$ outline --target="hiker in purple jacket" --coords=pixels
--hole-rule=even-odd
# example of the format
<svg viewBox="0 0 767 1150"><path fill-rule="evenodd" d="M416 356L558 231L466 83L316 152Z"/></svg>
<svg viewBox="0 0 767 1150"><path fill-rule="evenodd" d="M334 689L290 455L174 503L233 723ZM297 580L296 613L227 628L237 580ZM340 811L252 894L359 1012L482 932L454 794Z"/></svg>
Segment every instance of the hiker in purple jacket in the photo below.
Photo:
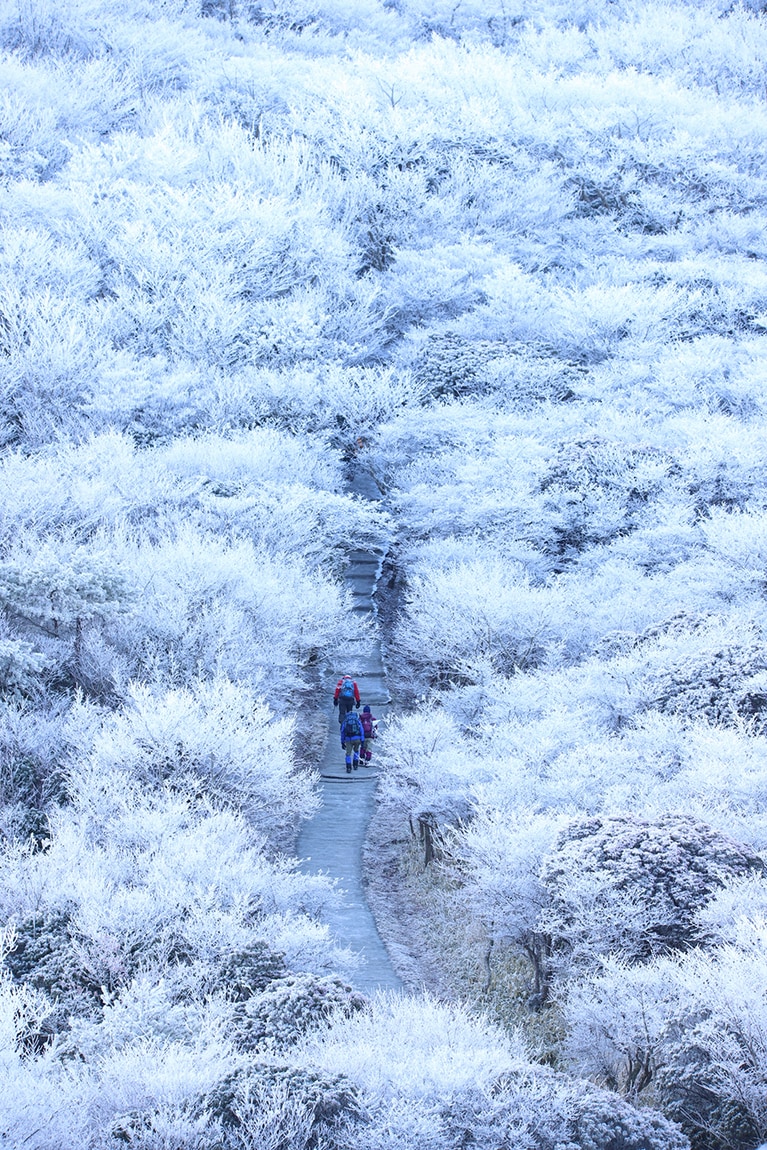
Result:
<svg viewBox="0 0 767 1150"><path fill-rule="evenodd" d="M361 760L365 766L369 765L372 757L372 740L377 737L377 724L378 720L372 714L370 706L365 705L359 715L364 735L364 741L361 748L360 755Z"/></svg>

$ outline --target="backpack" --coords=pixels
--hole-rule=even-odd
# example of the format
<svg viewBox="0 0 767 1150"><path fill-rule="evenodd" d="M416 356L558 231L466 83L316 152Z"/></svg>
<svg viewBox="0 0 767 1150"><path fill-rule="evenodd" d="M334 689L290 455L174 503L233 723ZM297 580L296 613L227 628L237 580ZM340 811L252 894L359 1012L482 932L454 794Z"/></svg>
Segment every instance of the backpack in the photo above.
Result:
<svg viewBox="0 0 767 1150"><path fill-rule="evenodd" d="M341 683L339 695L345 699L354 698L354 681L349 677L345 677Z"/></svg>
<svg viewBox="0 0 767 1150"><path fill-rule="evenodd" d="M366 738L372 737L373 731L373 718L371 714L367 713L364 713L359 716L363 731Z"/></svg>
<svg viewBox="0 0 767 1150"><path fill-rule="evenodd" d="M362 738L363 734L362 726L358 715L354 711L350 711L344 720L343 729L344 739L353 740Z"/></svg>

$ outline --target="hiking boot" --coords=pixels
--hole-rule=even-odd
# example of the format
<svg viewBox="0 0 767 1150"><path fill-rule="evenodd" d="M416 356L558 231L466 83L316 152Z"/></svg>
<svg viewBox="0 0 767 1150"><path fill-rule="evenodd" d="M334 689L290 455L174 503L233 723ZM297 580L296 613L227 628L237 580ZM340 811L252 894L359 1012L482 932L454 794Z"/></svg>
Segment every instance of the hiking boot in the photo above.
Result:
<svg viewBox="0 0 767 1150"><path fill-rule="evenodd" d="M352 768L350 764L347 764L346 767L346 771L347 773L351 773L352 772Z"/></svg>
<svg viewBox="0 0 767 1150"><path fill-rule="evenodd" d="M358 760L354 760L353 765L353 769L356 770L358 769L358 764L359 766Z"/></svg>

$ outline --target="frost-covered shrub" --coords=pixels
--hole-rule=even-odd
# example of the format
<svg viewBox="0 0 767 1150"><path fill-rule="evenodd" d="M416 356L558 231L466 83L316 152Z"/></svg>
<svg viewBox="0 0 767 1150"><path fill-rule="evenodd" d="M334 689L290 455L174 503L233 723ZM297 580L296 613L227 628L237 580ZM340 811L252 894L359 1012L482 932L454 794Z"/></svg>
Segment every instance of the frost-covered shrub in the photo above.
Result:
<svg viewBox="0 0 767 1150"><path fill-rule="evenodd" d="M686 949L702 940L696 916L716 890L733 878L763 871L764 864L758 855L690 816L672 813L652 822L618 815L579 819L561 834L556 846L544 862L540 877L551 900L541 916L552 938L558 961L568 967L591 966L601 957L613 952L636 962L657 955Z"/></svg>
<svg viewBox="0 0 767 1150"><path fill-rule="evenodd" d="M412 248L407 233L419 211L429 204L429 197L442 183L447 174L440 154L426 149L423 154L403 161L420 169L419 180L412 182L405 197L396 187L390 189L397 195L380 224L366 238L362 248L367 257L389 260L381 279L381 302L385 305L386 325L390 340L386 356L405 369L415 368L415 377L426 395L464 395L492 393L497 387L494 376L506 361L494 362L503 352L502 343L485 345L482 340L463 340L448 333L426 335L431 324L447 324L481 299L487 259L491 258L487 245L478 240L462 238L458 243L436 242L425 248ZM458 369L452 372L448 365L449 346L454 345Z"/></svg>
<svg viewBox="0 0 767 1150"><path fill-rule="evenodd" d="M288 825L313 811L316 801L309 776L294 770L291 751L292 720L276 716L245 686L220 679L210 684L198 683L193 689L157 692L135 684L123 709L105 719L91 747L83 746L83 759L69 769L71 790L82 795L107 788L135 787L160 790L165 786L182 793L204 792L208 800L247 812L251 827L274 839L285 833ZM76 713L73 722L86 717Z"/></svg>
<svg viewBox="0 0 767 1150"><path fill-rule="evenodd" d="M248 998L237 1015L236 1034L238 1044L246 1049L256 1048L271 1052L283 1050L295 1044L311 1029L325 1023L337 1012L348 1015L365 1007L368 999L336 977L320 978L314 975L298 974L284 976L259 989L260 993Z"/></svg>
<svg viewBox="0 0 767 1150"><path fill-rule="evenodd" d="M468 817L470 810L469 796L473 786L490 777L490 771L484 767L472 746L461 741L458 724L439 707L423 710L387 722L386 736L376 753L383 765L382 777L379 784L381 801L402 816L414 822L421 817L428 817L437 827L446 828Z"/></svg>
<svg viewBox="0 0 767 1150"><path fill-rule="evenodd" d="M223 539L212 531L198 531L181 525L155 542L121 530L111 534L113 561L134 589L145 588L134 609L118 619L106 632L107 641L116 649L132 677L182 685L200 676L211 679L222 675L252 684L275 706L300 682L301 669L316 662L320 652L336 650L348 599L336 579L320 570L309 570L299 555L266 552L248 538ZM364 620L359 620L355 642L366 649L368 629Z"/></svg>
<svg viewBox="0 0 767 1150"><path fill-rule="evenodd" d="M605 960L598 972L569 985L564 1005L568 1031L565 1047L571 1069L578 1073L593 1075L633 1098L643 1092L681 1125L696 1150L747 1150L764 1140L767 1129L765 1094L767 1051L765 1020L765 922L758 914L752 919L741 916L732 943L707 950L698 948L672 958L658 958L639 966L612 959Z"/></svg>
<svg viewBox="0 0 767 1150"><path fill-rule="evenodd" d="M74 539L43 540L29 536L17 540L12 553L7 555L0 567L0 601L11 619L38 629L55 638L68 636L76 645L79 619L81 625L94 618L104 618L123 609L127 595L124 580L107 551L84 546Z"/></svg>
<svg viewBox="0 0 767 1150"><path fill-rule="evenodd" d="M3 446L22 444L27 448L38 447L50 442L61 428L79 430L78 415L87 395L87 380L92 374L98 361L97 346L102 335L100 317L92 308L72 307L66 296L55 296L49 292L35 292L27 299L12 288L6 291L2 340L5 351L0 369L0 394L3 398L4 414L0 435Z"/></svg>
<svg viewBox="0 0 767 1150"><path fill-rule="evenodd" d="M480 1150L495 1150L500 1140L515 1145L523 1145L531 1150L550 1150L563 1144L578 1150L688 1150L687 1138L657 1111L635 1108L615 1095L586 1083L540 1068L530 1067L521 1072L504 1074L486 1090L460 1094L442 1110L445 1146L457 1150L468 1143Z"/></svg>
<svg viewBox="0 0 767 1150"><path fill-rule="evenodd" d="M563 1009L566 1029L563 1047L569 1068L576 1073L586 1075L627 1097L637 1099L652 1083L664 1059L664 1037L677 989L662 960L636 964L614 956L604 956L597 972L571 981L560 991L560 1003Z"/></svg>
<svg viewBox="0 0 767 1150"><path fill-rule="evenodd" d="M587 1091L576 1103L576 1112L572 1122L574 1143L584 1150L620 1150L635 1146L637 1150L649 1150L653 1147L685 1150L688 1144L685 1135L672 1123L655 1111L642 1108L637 1109L617 1100L615 1096L602 1091Z"/></svg>
<svg viewBox="0 0 767 1150"><path fill-rule="evenodd" d="M722 499L722 503L730 503L729 507L709 506L708 515L700 526L708 545L717 557L735 568L740 578L759 583L763 580L765 567L767 563L767 514L759 507L746 502L747 490L743 494L743 510L736 510L733 506L735 499Z"/></svg>
<svg viewBox="0 0 767 1150"><path fill-rule="evenodd" d="M207 1115L198 1113L197 1100L203 1092L237 1065L231 1049L216 1023L200 1012L197 1033L187 1033L182 1039L151 1034L151 1026L138 1027L132 1041L111 1048L107 1042L85 1062L77 1058L66 1062L77 1069L74 1077L58 1088L59 1098L68 1086L66 1123L87 1133L96 1144L113 1147L130 1144L133 1132L139 1145L152 1150L169 1147L200 1146L210 1150L221 1142L214 1136L221 1133ZM62 1117L43 1093L41 1106L27 1110L25 1127L46 1117L60 1145L71 1144L75 1136L62 1137ZM60 1071L61 1063L37 1069L43 1088Z"/></svg>
<svg viewBox="0 0 767 1150"><path fill-rule="evenodd" d="M767 999L764 980L766 931L764 919L742 919L735 944L716 949L712 954L692 953L669 974L675 993L668 1016L656 1086L665 1111L684 1125L696 1150L738 1150L763 1142L767 1136Z"/></svg>
<svg viewBox="0 0 767 1150"><path fill-rule="evenodd" d="M23 58L51 55L56 56L86 57L96 52L102 45L101 35L91 24L92 6L86 3L76 2L71 4L66 11L52 11L40 0L25 0L17 5L6 5L0 23L0 35L4 47L19 54Z"/></svg>
<svg viewBox="0 0 767 1150"><path fill-rule="evenodd" d="M507 354L507 347L500 342L476 341L467 341L448 333L443 336L431 336L422 350L415 366L415 378L425 387L427 395L434 397L476 395L491 388L493 364Z"/></svg>
<svg viewBox="0 0 767 1150"><path fill-rule="evenodd" d="M256 995L261 995L273 981L286 975L284 955L275 952L265 940L257 939L248 945L219 956L215 965L211 964L211 972L207 981L210 989L224 991L228 999L235 1002L246 1002Z"/></svg>
<svg viewBox="0 0 767 1150"><path fill-rule="evenodd" d="M755 720L760 727L763 723L763 713L767 706L767 657L760 627L745 618L735 637L736 628L729 619L686 617L683 613L648 630L638 638L638 655L645 682L646 706L667 714L677 714L689 720L703 719L713 725L736 726L743 720Z"/></svg>
<svg viewBox="0 0 767 1150"><path fill-rule="evenodd" d="M550 619L550 597L545 590L533 585L522 565L506 564L498 558L484 555L473 560L430 570L426 567L410 580L403 612L393 636L393 649L405 665L399 672L402 678L419 684L422 692L476 679L478 667L489 666L502 675L511 675L517 670L527 670L539 664L553 635Z"/></svg>
<svg viewBox="0 0 767 1150"><path fill-rule="evenodd" d="M55 702L48 706L37 708L28 703L9 702L0 707L0 823L6 840L16 838L23 841L33 834L38 840L44 839L47 833L46 814L50 807L64 798L65 761L71 744L65 730L66 709Z"/></svg>
<svg viewBox="0 0 767 1150"><path fill-rule="evenodd" d="M7 627L17 652L15 676L26 680L28 688L30 671L36 666L38 671L37 688L54 685L65 689L80 686L109 693L111 675L117 677L120 661L103 642L103 632L108 622L129 610L133 593L105 540L90 539L86 544L72 532L63 532L54 540L35 531L20 531L8 548L0 564L0 602L5 608ZM18 665L23 662L27 664L25 672Z"/></svg>
<svg viewBox="0 0 767 1150"><path fill-rule="evenodd" d="M538 1008L547 1001L550 979L551 938L543 915L550 899L541 877L542 864L554 845L564 821L562 814L536 810L515 802L507 795L492 794L495 788L491 785L478 788L471 815L451 836L450 843L454 874L460 885L459 903L463 912L481 923L487 938L513 947L529 961L532 971L530 1006ZM514 763L511 770L516 772L521 764Z"/></svg>
<svg viewBox="0 0 767 1150"><path fill-rule="evenodd" d="M50 1007L36 1034L30 1036L30 1040L42 1045L57 1032L67 1028L70 1017L88 1018L97 1015L102 1005L102 987L82 965L72 938L75 931L70 914L65 911L51 910L16 924L13 944L4 958L4 967L18 986L25 985L47 996Z"/></svg>
<svg viewBox="0 0 767 1150"><path fill-rule="evenodd" d="M344 1139L339 1145L333 1134L340 1127L347 1129L367 1120L364 1104L354 1083L343 1075L329 1074L315 1068L304 1068L257 1061L227 1077L199 1099L199 1108L220 1122L225 1134L225 1147L271 1150L313 1150L322 1146L330 1149L350 1144Z"/></svg>
<svg viewBox="0 0 767 1150"><path fill-rule="evenodd" d="M103 1133L109 1140L108 1145L118 1148L127 1145L142 1150L165 1150L169 1147L179 1148L188 1146L198 1150L218 1150L222 1146L221 1131L204 1116L198 1116L190 1103L167 1105L145 1110L131 1110L116 1116L109 1130Z"/></svg>
<svg viewBox="0 0 767 1150"><path fill-rule="evenodd" d="M676 470L673 458L650 445L634 445L596 438L589 440L570 441L560 445L554 461L539 481L539 490L544 497L543 506L551 512L551 548L564 557L571 556L596 543L604 543L618 535L628 534L635 527L638 517L651 499L657 495Z"/></svg>
<svg viewBox="0 0 767 1150"><path fill-rule="evenodd" d="M35 650L33 644L21 639L8 637L0 639L0 691L5 695L18 698L34 694L49 667L49 663L45 656Z"/></svg>
<svg viewBox="0 0 767 1150"><path fill-rule="evenodd" d="M421 401L423 388L409 371L377 366L361 367L305 362L288 371L269 368L217 380L209 411L213 426L246 427L264 424L315 435L326 434L330 442L347 453L359 447L355 439L360 436L368 443L375 443L377 435L372 434L380 421L391 418L401 412L417 409Z"/></svg>
<svg viewBox="0 0 767 1150"><path fill-rule="evenodd" d="M327 1074L342 1074L355 1083L364 1098L371 1097L383 1104L405 1096L416 1102L450 1094L470 1086L487 1084L523 1058L523 1043L519 1034L507 1035L489 1021L462 1004L440 1003L432 995L412 996L378 993L364 1010L332 1015L327 1026L311 1029L291 1054L297 1065L320 1068Z"/></svg>
<svg viewBox="0 0 767 1150"><path fill-rule="evenodd" d="M56 116L51 110L39 106L16 90L7 94L0 109L0 125L3 131L3 145L0 151L0 172L5 182L20 179L37 180L53 174L66 162L70 151L59 141L56 131ZM19 424L26 405L11 402L0 426L0 439L3 443L12 442L19 436ZM4 81L9 84L16 69L6 61L2 71ZM11 330L5 329L3 343L9 351L12 337ZM11 312L11 324L13 319L13 302L5 298L5 309ZM6 401L12 399L7 385L4 389ZM57 415L63 416L62 408L57 406Z"/></svg>

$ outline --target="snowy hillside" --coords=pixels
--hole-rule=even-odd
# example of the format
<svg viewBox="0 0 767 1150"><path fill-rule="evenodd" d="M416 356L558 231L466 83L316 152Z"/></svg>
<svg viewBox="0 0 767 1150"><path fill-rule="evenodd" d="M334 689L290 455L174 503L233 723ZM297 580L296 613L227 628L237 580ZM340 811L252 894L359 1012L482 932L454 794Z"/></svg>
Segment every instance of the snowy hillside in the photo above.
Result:
<svg viewBox="0 0 767 1150"><path fill-rule="evenodd" d="M756 1150L767 1130L767 12L724 0L263 0L0 0L0 1061L0 1146L31 1150L460 1150ZM376 752L383 766L371 853L387 870L369 877L383 933L409 931L423 967L406 994L366 998L354 989L352 957L323 920L333 885L298 871L296 830L319 809L316 766L325 736L322 712L348 651L351 594L343 580L350 551L386 540L378 609L395 713ZM353 470L371 474L381 497L372 509L348 490Z"/></svg>

